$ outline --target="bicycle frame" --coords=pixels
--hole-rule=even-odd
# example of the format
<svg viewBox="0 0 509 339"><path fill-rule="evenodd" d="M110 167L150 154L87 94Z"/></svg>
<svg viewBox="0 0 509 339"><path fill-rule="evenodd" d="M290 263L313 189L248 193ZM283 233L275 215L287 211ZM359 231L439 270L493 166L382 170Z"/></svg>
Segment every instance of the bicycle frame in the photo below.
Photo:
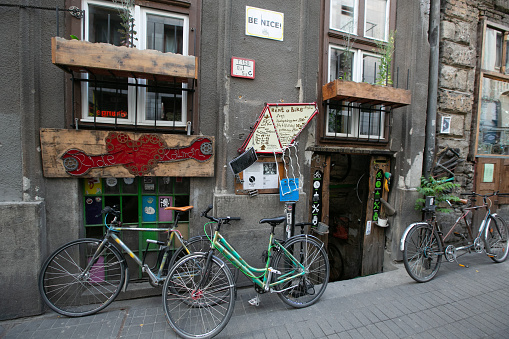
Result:
<svg viewBox="0 0 509 339"><path fill-rule="evenodd" d="M165 252L156 275L154 274L147 264L146 264L136 256L133 252L116 234L122 231L142 231L165 232L170 232L169 237L165 246L169 246L175 237L179 240L189 254L190 252L185 246L185 242L180 231L175 228L178 222L178 216L170 228L136 228L117 226L118 225L122 225L117 221L117 217L116 215L108 227L107 225L107 231L100 245L90 260L82 275L88 272L99 257L104 248L111 238L134 260L136 264L142 268L142 272L147 273L154 284L164 281L165 277L162 276L165 264L168 259L168 252ZM127 264L125 264L126 268L126 272L124 286L124 290L127 288L129 277Z"/></svg>
<svg viewBox="0 0 509 339"><path fill-rule="evenodd" d="M483 204L479 206L474 206L465 208L463 213L455 222L449 231L446 235L441 237L442 244L443 246L445 242L454 231L457 225L463 220L465 223L468 234L470 239L468 240L474 241L473 243L468 245L457 247L456 250L463 250L471 248L475 245L475 240L480 238L488 224L489 223L490 209L487 203L483 202ZM473 210L477 210L482 208L486 209L485 215L482 221L476 238L474 240L473 236L471 226L466 218ZM435 220L434 224L441 235L440 228Z"/></svg>
<svg viewBox="0 0 509 339"><path fill-rule="evenodd" d="M256 268L248 264L217 230L216 229L212 242L213 247L216 249L254 283L264 290L273 292L272 287L286 282L297 277L304 275L306 271L305 267L279 242L274 238L274 234L271 232L269 240L268 252L268 256L265 268ZM281 276L274 282L271 283L272 274L277 274L277 272L270 267L273 249L275 247L282 252L281 255L285 255L288 257L300 268L299 272L291 272ZM279 293L296 286L289 286L291 287L276 291Z"/></svg>

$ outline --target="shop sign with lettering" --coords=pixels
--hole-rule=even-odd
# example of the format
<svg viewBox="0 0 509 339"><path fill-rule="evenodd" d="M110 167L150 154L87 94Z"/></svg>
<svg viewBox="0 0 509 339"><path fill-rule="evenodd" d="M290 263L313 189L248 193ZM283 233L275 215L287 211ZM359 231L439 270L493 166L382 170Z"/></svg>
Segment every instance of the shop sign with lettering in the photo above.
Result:
<svg viewBox="0 0 509 339"><path fill-rule="evenodd" d="M231 76L251 79L255 79L255 61L250 59L232 57L231 62Z"/></svg>
<svg viewBox="0 0 509 339"><path fill-rule="evenodd" d="M245 28L246 26L245 34L251 36L276 40L283 41L284 29L284 13L276 12L249 6L246 6L246 19Z"/></svg>
<svg viewBox="0 0 509 339"><path fill-rule="evenodd" d="M302 131L308 124L314 116L319 112L316 103L267 103L257 120L253 129L238 152L243 152L251 147L254 147L256 153L281 153L283 149L291 145Z"/></svg>

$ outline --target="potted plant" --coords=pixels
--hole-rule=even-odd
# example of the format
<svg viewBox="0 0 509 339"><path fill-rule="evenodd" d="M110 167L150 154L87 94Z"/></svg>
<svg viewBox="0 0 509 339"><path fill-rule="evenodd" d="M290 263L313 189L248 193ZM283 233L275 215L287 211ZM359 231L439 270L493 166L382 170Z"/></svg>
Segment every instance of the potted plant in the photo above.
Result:
<svg viewBox="0 0 509 339"><path fill-rule="evenodd" d="M422 194L422 197L417 199L415 203L415 209L420 210L424 207L425 201L426 196L435 196L436 212L448 213L452 211L445 204L447 201L452 202L461 200L458 197L452 194L453 189L460 187L460 184L453 183L450 179L437 180L432 177L426 178L421 176L421 185L417 187L417 191Z"/></svg>

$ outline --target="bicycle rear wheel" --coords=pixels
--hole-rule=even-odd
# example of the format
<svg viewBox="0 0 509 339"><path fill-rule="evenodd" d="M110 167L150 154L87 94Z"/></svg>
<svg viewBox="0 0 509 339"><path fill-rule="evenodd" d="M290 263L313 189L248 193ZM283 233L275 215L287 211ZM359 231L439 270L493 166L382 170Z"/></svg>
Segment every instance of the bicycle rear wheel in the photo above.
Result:
<svg viewBox="0 0 509 339"><path fill-rule="evenodd" d="M304 237L295 237L288 240L283 244L284 248L291 252L294 258L298 260L304 267L306 272L304 275L294 278L289 281L273 286L282 301L291 306L297 308L301 308L309 306L313 304L323 295L329 280L330 268L327 254L324 245L312 239ZM274 259L273 268L281 273L272 281L282 280L301 271L300 266L296 264L292 258L282 251Z"/></svg>
<svg viewBox="0 0 509 339"><path fill-rule="evenodd" d="M409 232L405 240L403 255L403 260L406 271L416 282L427 282L434 278L438 271L440 266L443 251L441 242L432 226L428 224L416 224Z"/></svg>
<svg viewBox="0 0 509 339"><path fill-rule="evenodd" d="M208 253L189 254L177 262L170 270L163 287L163 305L167 321L177 334L185 338L210 338L221 332L232 316L235 300L235 285L230 271L219 258L212 256L207 269L207 261Z"/></svg>
<svg viewBox="0 0 509 339"><path fill-rule="evenodd" d="M494 261L498 263L505 261L507 259L508 253L509 244L508 239L508 229L507 224L504 219L497 215L491 215L490 218L491 219L488 227L486 228L484 238L486 251L489 257Z"/></svg>
<svg viewBox="0 0 509 339"><path fill-rule="evenodd" d="M95 239L80 239L64 245L55 251L44 263L39 278L39 289L45 303L52 309L60 314L72 317L90 315L103 309L111 303L118 295L124 282L125 270L123 257L115 247L107 243L96 258L89 271L84 271L101 244L101 240Z"/></svg>

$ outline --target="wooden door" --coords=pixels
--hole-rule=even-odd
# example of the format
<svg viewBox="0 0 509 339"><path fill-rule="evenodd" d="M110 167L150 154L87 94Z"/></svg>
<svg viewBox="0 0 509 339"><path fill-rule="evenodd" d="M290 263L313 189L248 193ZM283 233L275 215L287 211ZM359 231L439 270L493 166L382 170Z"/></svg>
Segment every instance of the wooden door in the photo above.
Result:
<svg viewBox="0 0 509 339"><path fill-rule="evenodd" d="M364 227L364 239L363 243L361 276L364 276L382 272L383 265L385 238L385 228L377 226L373 219L376 219L377 207L380 203L378 194L387 201L388 199L388 194L387 190L383 188L385 177L385 172L390 172L390 161L388 157L382 156L372 156L370 161L369 176L369 195L367 200L366 213L366 221ZM382 188L376 186L378 176L381 172L383 177L381 178Z"/></svg>

